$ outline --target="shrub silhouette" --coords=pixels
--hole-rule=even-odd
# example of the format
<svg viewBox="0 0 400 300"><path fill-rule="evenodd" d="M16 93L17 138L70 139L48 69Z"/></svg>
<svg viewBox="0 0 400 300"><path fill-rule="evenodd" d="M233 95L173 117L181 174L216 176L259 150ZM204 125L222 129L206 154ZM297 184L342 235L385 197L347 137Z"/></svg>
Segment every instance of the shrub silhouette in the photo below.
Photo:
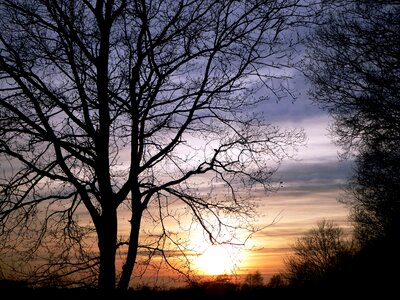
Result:
<svg viewBox="0 0 400 300"><path fill-rule="evenodd" d="M299 238L293 246L294 254L285 261L286 270L285 275L290 286L327 286L338 285L338 280L342 271L354 253L352 241L346 240L342 229L333 224L331 221L324 220L318 223L317 227L308 232L305 236Z"/></svg>

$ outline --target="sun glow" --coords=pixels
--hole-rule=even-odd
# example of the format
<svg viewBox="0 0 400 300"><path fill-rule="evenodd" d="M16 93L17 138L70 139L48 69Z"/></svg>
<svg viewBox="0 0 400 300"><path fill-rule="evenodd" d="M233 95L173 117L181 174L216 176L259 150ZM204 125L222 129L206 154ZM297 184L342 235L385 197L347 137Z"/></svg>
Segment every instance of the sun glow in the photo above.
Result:
<svg viewBox="0 0 400 300"><path fill-rule="evenodd" d="M238 250L229 245L210 245L196 260L196 265L204 275L213 275L230 274L234 273L238 266L239 261L238 254Z"/></svg>

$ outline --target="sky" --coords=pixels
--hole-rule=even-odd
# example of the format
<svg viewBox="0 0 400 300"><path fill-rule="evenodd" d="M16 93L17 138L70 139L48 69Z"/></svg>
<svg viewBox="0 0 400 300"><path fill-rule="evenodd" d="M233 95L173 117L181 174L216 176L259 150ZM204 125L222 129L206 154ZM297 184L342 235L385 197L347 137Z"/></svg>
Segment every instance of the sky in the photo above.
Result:
<svg viewBox="0 0 400 300"><path fill-rule="evenodd" d="M246 255L247 261L243 262L240 273L253 273L258 270L267 281L272 275L282 271L284 259L290 254L292 246L296 239L302 236L319 222L324 219L332 220L336 224L345 228L351 228L348 219L349 209L337 200L342 196L346 183L352 172L352 161L339 159L340 148L334 144L332 135L329 130L331 119L328 114L311 101L308 93L309 85L302 75L297 73L293 77L291 84L299 93L295 101L286 98L277 103L272 103L266 107L266 113L274 123L284 128L288 127L303 128L306 135L306 145L300 148L295 159L284 161L274 177L283 182L281 189L275 193L267 195L260 195L262 204L260 208L262 215L258 222L264 225L272 224L264 230L253 237Z"/></svg>
<svg viewBox="0 0 400 300"><path fill-rule="evenodd" d="M352 172L352 162L348 160L340 160L339 155L341 149L334 144L329 128L331 120L328 114L311 101L307 92L309 85L299 73L293 75L291 84L299 93L296 100L285 98L278 102L272 101L264 107L264 112L267 119L283 128L303 128L306 135L306 144L300 148L295 157L284 161L274 176L276 182L282 181L282 186L277 192L267 193L261 191L255 195L260 205L257 209L258 214L257 225L265 228L255 234L242 246L233 248L228 246L214 247L207 251L195 261L200 273L206 275L215 275L233 272L241 278L249 273L260 272L263 276L266 283L272 275L283 271L284 261L291 253L291 247L298 237L303 236L319 222L324 219L330 220L347 230L351 228L348 218L348 208L337 200L342 196L346 183ZM148 284L163 285L163 280L150 277Z"/></svg>
<svg viewBox="0 0 400 300"><path fill-rule="evenodd" d="M264 229L256 233L240 248L228 249L216 247L205 250L203 255L196 260L197 267L206 274L216 275L222 272L230 271L230 263L233 263L236 274L246 274L258 271L263 275L266 281L273 275L281 271L286 257L290 254L291 246L297 238L302 236L322 219L329 219L342 226L349 227L347 220L349 210L337 200L343 192L347 179L351 174L351 161L339 161L338 154L340 150L333 142L328 131L330 119L326 113L311 102L307 93L309 86L301 74L291 70L293 78L289 82L292 90L296 93L297 99L284 98L277 102L273 99L262 108L268 121L283 128L303 128L307 138L306 145L300 148L295 158L283 162L275 176L276 181L283 183L279 191L267 194L260 192L255 195L259 201L257 224Z"/></svg>
<svg viewBox="0 0 400 300"><path fill-rule="evenodd" d="M278 125L283 129L303 128L306 135L306 143L299 150L295 157L284 161L274 177L277 182L282 182L282 186L277 192L269 193L260 192L255 195L259 201L257 225L265 228L252 236L243 246L232 248L217 247L206 249L203 255L195 259L196 267L205 274L216 275L232 271L239 275L244 275L258 271L262 274L266 283L272 275L283 270L284 261L291 252L291 247L297 238L302 236L319 222L324 219L333 220L336 224L350 229L348 219L348 208L338 202L338 198L343 194L343 189L352 171L352 162L340 160L338 156L340 150L333 142L328 130L331 120L328 114L312 103L307 93L309 86L301 74L293 72L293 78L290 82L291 88L297 92L297 99L284 98L277 102L273 99L262 108L266 118L271 124ZM163 284L163 280L155 277L150 273L147 279L138 282L153 285ZM127 227L129 215L122 221ZM171 282L166 280L167 286Z"/></svg>
<svg viewBox="0 0 400 300"><path fill-rule="evenodd" d="M283 259L290 254L290 247L296 239L302 236L322 219L328 219L343 227L348 227L348 208L338 201L346 184L346 180L351 174L351 162L339 160L338 155L339 149L332 142L328 134L329 117L321 110L318 115L304 115L303 119L297 121L297 125L303 127L307 135L307 145L299 151L296 160L284 162L275 176L283 181L283 187L277 192L263 197L260 209L264 213L259 222L266 225L274 223L253 237L254 247L248 254L249 260L244 266L242 272L246 273L260 271L267 278L282 270ZM294 103L289 109L294 112L302 110L302 106L308 106L312 104L306 103ZM298 118L297 114L294 118Z"/></svg>

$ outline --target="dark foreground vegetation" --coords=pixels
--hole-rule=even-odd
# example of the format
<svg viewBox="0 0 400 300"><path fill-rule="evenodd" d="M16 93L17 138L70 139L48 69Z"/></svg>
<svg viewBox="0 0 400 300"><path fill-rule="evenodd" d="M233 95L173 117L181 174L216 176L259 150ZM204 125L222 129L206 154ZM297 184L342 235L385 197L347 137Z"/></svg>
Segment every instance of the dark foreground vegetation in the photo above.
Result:
<svg viewBox="0 0 400 300"><path fill-rule="evenodd" d="M105 293L95 289L73 289L41 288L33 289L26 287L21 287L9 282L1 282L0 293L5 294L12 295L13 298L21 299L28 297L32 299L119 299L123 300L126 299L150 300L157 299L174 299L178 300L183 299L338 299L342 298L347 299L360 297L364 297L368 295L378 295L383 297L397 291L394 284L389 290L376 287L378 286L365 285L351 288L345 287L291 287L287 286L277 287L264 286L253 289L243 289L243 286L232 284L216 284L212 286L191 286L191 287L163 290L146 288L135 290L131 289L127 291L117 291Z"/></svg>

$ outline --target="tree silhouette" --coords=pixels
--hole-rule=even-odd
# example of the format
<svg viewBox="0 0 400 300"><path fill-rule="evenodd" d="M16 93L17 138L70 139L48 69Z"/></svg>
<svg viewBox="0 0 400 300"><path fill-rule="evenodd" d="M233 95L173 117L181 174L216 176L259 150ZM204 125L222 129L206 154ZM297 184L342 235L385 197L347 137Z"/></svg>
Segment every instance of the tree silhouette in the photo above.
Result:
<svg viewBox="0 0 400 300"><path fill-rule="evenodd" d="M366 144L386 141L398 145L400 138L400 108L399 103L400 73L399 55L400 49L400 4L396 1L371 1L338 1L326 2L327 9L321 21L322 25L317 26L311 35L308 44L308 58L303 70L310 80L312 84L311 94L314 100L330 113L334 120L333 131L336 135L337 141L347 153L357 151Z"/></svg>
<svg viewBox="0 0 400 300"><path fill-rule="evenodd" d="M274 274L270 279L267 285L268 287L273 288L282 288L287 286L288 285L285 274L277 273L279 274Z"/></svg>
<svg viewBox="0 0 400 300"><path fill-rule="evenodd" d="M350 181L348 191L341 200L349 205L351 210L351 218L355 223L355 237L362 247L371 242L376 243L373 247L385 249L369 251L368 258L362 260L370 265L373 258L376 264L381 264L382 256L391 257L388 266L399 265L399 261L390 249L398 244L400 229L399 221L400 214L398 198L400 179L398 175L399 168L400 116L399 94L400 90L400 3L396 1L334 1L328 5L329 14L322 18L325 23L316 27L308 44L309 60L304 71L313 84L312 95L315 101L328 111L334 118L333 131L336 135L337 141L344 149L346 154L356 154L356 173ZM376 272L385 272L388 270L376 268Z"/></svg>
<svg viewBox="0 0 400 300"><path fill-rule="evenodd" d="M254 272L256 273L247 274L244 280L244 288L251 288L249 289L259 288L263 286L263 278L260 272L258 271Z"/></svg>
<svg viewBox="0 0 400 300"><path fill-rule="evenodd" d="M349 266L349 276L357 287L370 286L379 291L396 291L398 277L392 274L392 270L400 268L400 261L397 250L400 240L400 208L399 204L400 180L399 176L400 166L400 157L397 147L387 147L387 143L378 145L372 145L358 154L356 161L356 171L350 180L346 191L341 200L350 207L350 218L354 225L354 237L359 249L352 261L352 265ZM372 277L368 274L380 274Z"/></svg>
<svg viewBox="0 0 400 300"><path fill-rule="evenodd" d="M253 214L253 202L249 201L248 192L238 193L238 188L250 188L258 183L271 190L271 177L280 161L304 138L301 132L281 130L265 121L256 111L271 92L277 97L284 97L286 89L278 79L287 77L272 71L291 65L290 47L294 42L289 29L298 21L297 1L156 1L94 0L70 1L28 0L24 1L5 0L0 3L0 148L2 168L0 199L1 239L5 246L2 250L15 257L37 281L49 279L68 284L73 276L80 282L93 283L93 276L97 276L100 289L113 290L117 282L119 289L127 289L138 257L147 257L146 266L154 256L161 256L172 268L179 268L168 258L186 255L184 244L177 232L191 229L190 225L175 231L170 223L182 224L181 217L199 224L212 243L227 242L226 233L242 226ZM270 91L260 96L263 87ZM152 222L143 230L142 223ZM128 211L130 217L120 217ZM177 205L185 210L178 213Z"/></svg>
<svg viewBox="0 0 400 300"><path fill-rule="evenodd" d="M305 235L297 240L293 247L294 254L285 261L285 269L284 273L289 285L296 286L303 286L329 284L331 279L331 275L341 268L341 266L354 251L351 241L346 240L343 230L332 223L331 221L323 220L317 224L317 227L312 229Z"/></svg>
<svg viewBox="0 0 400 300"><path fill-rule="evenodd" d="M400 208L398 200L398 196L400 191L400 180L399 176L400 166L400 154L395 150L386 151L381 145L371 148L359 155L356 162L356 173L352 178L349 184L349 187L343 201L350 206L352 210L351 215L352 219L355 223L355 228L356 238L363 244L371 240L385 238L394 239L398 239L400 228L399 220Z"/></svg>
<svg viewBox="0 0 400 300"><path fill-rule="evenodd" d="M355 173L350 180L347 191L340 200L349 205L354 226L354 237L359 247L357 252L346 265L340 275L342 285L353 285L354 290L375 289L379 292L395 290L397 277L387 276L394 270L399 268L400 262L396 250L400 235L398 194L399 190L399 160L398 147L400 139L400 108L399 104L400 76L399 54L400 50L400 3L396 1L337 1L327 2L327 14L321 18L322 24L317 26L308 43L309 59L303 70L313 84L311 93L314 100L330 113L333 118L333 132L336 136L338 144L342 146L346 155L355 155ZM369 274L380 274L373 277Z"/></svg>

